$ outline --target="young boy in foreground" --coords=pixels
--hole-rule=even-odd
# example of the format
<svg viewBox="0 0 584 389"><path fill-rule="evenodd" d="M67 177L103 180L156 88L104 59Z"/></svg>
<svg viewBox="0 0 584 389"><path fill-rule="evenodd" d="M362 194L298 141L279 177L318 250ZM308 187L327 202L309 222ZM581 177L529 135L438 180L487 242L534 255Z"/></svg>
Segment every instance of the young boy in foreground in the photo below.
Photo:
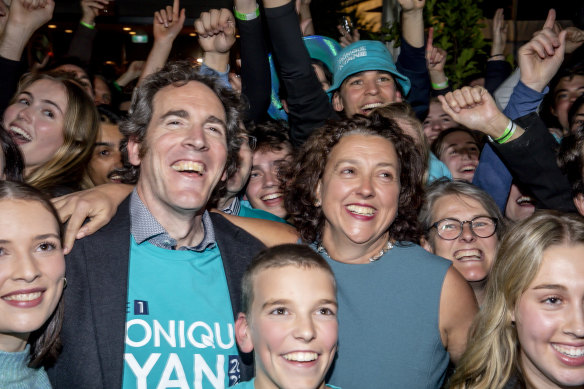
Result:
<svg viewBox="0 0 584 389"><path fill-rule="evenodd" d="M268 388L289 389L312 389L335 388L324 383L325 376L334 358L337 346L338 325L337 314L336 283L331 269L323 258L306 245L286 244L264 250L253 259L242 280L242 310L235 323L236 336L239 347L244 352L254 351L256 377L252 380L238 384L233 388L240 389L264 389Z"/></svg>

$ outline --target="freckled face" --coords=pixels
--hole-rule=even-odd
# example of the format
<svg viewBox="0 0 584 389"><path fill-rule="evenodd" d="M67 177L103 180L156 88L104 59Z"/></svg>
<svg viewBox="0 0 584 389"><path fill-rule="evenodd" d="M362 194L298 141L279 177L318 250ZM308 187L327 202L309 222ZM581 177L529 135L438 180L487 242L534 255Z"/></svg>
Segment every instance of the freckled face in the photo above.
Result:
<svg viewBox="0 0 584 389"><path fill-rule="evenodd" d="M569 245L554 245L544 251L542 263L537 275L517 302L513 312L520 349L520 364L527 381L537 388L581 387L584 383L584 263L584 244L579 244Z"/></svg>

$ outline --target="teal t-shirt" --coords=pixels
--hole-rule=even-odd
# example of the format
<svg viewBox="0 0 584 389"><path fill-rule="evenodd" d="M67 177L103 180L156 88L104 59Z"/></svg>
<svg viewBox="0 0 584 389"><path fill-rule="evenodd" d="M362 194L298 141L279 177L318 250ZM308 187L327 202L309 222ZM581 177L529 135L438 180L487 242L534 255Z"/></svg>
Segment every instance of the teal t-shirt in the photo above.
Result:
<svg viewBox="0 0 584 389"><path fill-rule="evenodd" d="M255 389L254 382L255 382L255 378L249 381L242 382L234 386L233 389ZM336 389L342 389L339 387L327 384L325 385L327 388Z"/></svg>
<svg viewBox="0 0 584 389"><path fill-rule="evenodd" d="M202 252L165 250L146 242L138 245L131 236L128 296L124 361L123 388L225 388L239 381L239 358L235 338L233 314L222 260L217 246Z"/></svg>

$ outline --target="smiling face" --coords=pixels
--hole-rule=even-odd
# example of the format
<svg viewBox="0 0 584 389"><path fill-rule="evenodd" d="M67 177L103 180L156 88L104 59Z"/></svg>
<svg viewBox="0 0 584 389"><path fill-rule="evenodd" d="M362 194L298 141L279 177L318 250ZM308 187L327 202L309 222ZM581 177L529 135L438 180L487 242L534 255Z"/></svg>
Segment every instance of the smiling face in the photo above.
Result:
<svg viewBox="0 0 584 389"><path fill-rule="evenodd" d="M152 105L153 111L143 144L137 143L130 138L128 145L129 160L132 164L142 166L137 187L140 197L150 211L159 221L167 217L197 213L204 209L213 190L220 180L225 178L224 172L227 156L226 129L226 115L223 105L215 93L208 87L197 81L191 81L180 87L166 86L155 94Z"/></svg>
<svg viewBox="0 0 584 389"><path fill-rule="evenodd" d="M532 215L535 211L535 199L532 198L522 193L518 186L514 184L512 184L506 205L505 216L512 221L516 222L524 219Z"/></svg>
<svg viewBox="0 0 584 389"><path fill-rule="evenodd" d="M320 268L305 268L293 266L267 268L258 273L253 280L253 300L248 317L240 315L236 324L238 343L244 352L254 350L256 376L255 389L277 388L281 389L296 388L324 388L325 375L333 360L336 351L338 330L336 294L333 279L330 273Z"/></svg>
<svg viewBox="0 0 584 389"><path fill-rule="evenodd" d="M360 114L367 115L375 108L386 105L393 102L401 101L401 94L398 90L394 79L391 74L383 71L373 71L365 71L351 75L344 80L339 90L334 93L332 98L333 108L337 111L344 111L347 117L351 117L356 114Z"/></svg>
<svg viewBox="0 0 584 389"><path fill-rule="evenodd" d="M438 136L440 132L450 128L456 127L458 124L443 110L440 102L435 101L431 101L429 107L429 111L427 116L423 123L423 130L427 140L428 144L431 144Z"/></svg>
<svg viewBox="0 0 584 389"><path fill-rule="evenodd" d="M41 203L34 201L4 199L0 201L0 283L0 350L9 351L19 351L24 349L29 334L38 329L45 323L55 309L62 293L65 263L60 241L58 224L54 217Z"/></svg>
<svg viewBox="0 0 584 389"><path fill-rule="evenodd" d="M92 182L97 186L108 183L117 183L121 182L119 177L110 175L114 169L122 167L122 158L120 150L120 143L123 137L119 130L118 125L109 123L102 122L100 125L100 132L90 161L88 165L88 173Z"/></svg>
<svg viewBox="0 0 584 389"><path fill-rule="evenodd" d="M441 239L433 228L429 240L424 244L425 248L435 254L452 261L454 266L468 282L476 282L485 280L490 272L498 243L498 239L496 234L486 238L480 238L473 234L468 223L464 223L462 234L458 238L451 240ZM491 216L479 201L464 195L449 194L440 198L435 202L432 211L432 223L447 218L453 218L462 221L469 221L479 216Z"/></svg>
<svg viewBox="0 0 584 389"><path fill-rule="evenodd" d="M64 119L68 107L66 91L64 85L51 80L42 79L32 83L19 94L13 103L6 108L4 115L4 125L10 135L19 146L25 160L26 168L31 169L37 168L51 159L64 142Z"/></svg>
<svg viewBox="0 0 584 389"><path fill-rule="evenodd" d="M563 129L569 129L568 112L572 104L580 95L584 94L584 75L575 75L570 79L569 77L565 77L560 80L554 90L554 95L553 106L551 110L552 114L556 116Z"/></svg>
<svg viewBox="0 0 584 389"><path fill-rule="evenodd" d="M584 244L551 246L544 251L541 267L535 277L518 301L513 312L520 348L520 365L527 382L538 388L581 387L584 383Z"/></svg>
<svg viewBox="0 0 584 389"><path fill-rule="evenodd" d="M452 179L459 179L472 182L477 165L478 167L480 151L476 141L469 133L462 131L454 131L444 137L440 154L440 159L448 168L452 175Z"/></svg>
<svg viewBox="0 0 584 389"><path fill-rule="evenodd" d="M291 160L291 150L287 147L283 147L281 150L261 149L254 152L251 172L248 184L246 190L246 196L253 208L264 210L282 218L286 218L287 214L284 204L283 190L278 175L280 169Z"/></svg>
<svg viewBox="0 0 584 389"><path fill-rule="evenodd" d="M346 247L363 246L371 248L384 245L387 240L387 231L397 213L400 190L400 163L393 143L382 137L370 135L353 134L344 136L332 150L327 161L323 175L317 189L317 197L322 205L325 221L323 233L323 243L325 247Z"/></svg>

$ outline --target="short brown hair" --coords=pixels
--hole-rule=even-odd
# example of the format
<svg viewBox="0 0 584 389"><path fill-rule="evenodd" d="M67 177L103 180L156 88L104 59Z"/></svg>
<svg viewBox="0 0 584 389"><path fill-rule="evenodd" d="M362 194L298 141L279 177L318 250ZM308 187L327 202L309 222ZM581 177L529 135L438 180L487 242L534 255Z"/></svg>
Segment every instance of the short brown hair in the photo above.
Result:
<svg viewBox="0 0 584 389"><path fill-rule="evenodd" d="M333 272L329 264L316 252L306 245L296 244L283 244L268 248L263 250L253 258L242 279L242 312L249 315L254 296L253 289L254 278L263 270L271 268L280 268L288 266L294 266L299 268L312 269L321 269L330 274L336 292L336 284Z"/></svg>

